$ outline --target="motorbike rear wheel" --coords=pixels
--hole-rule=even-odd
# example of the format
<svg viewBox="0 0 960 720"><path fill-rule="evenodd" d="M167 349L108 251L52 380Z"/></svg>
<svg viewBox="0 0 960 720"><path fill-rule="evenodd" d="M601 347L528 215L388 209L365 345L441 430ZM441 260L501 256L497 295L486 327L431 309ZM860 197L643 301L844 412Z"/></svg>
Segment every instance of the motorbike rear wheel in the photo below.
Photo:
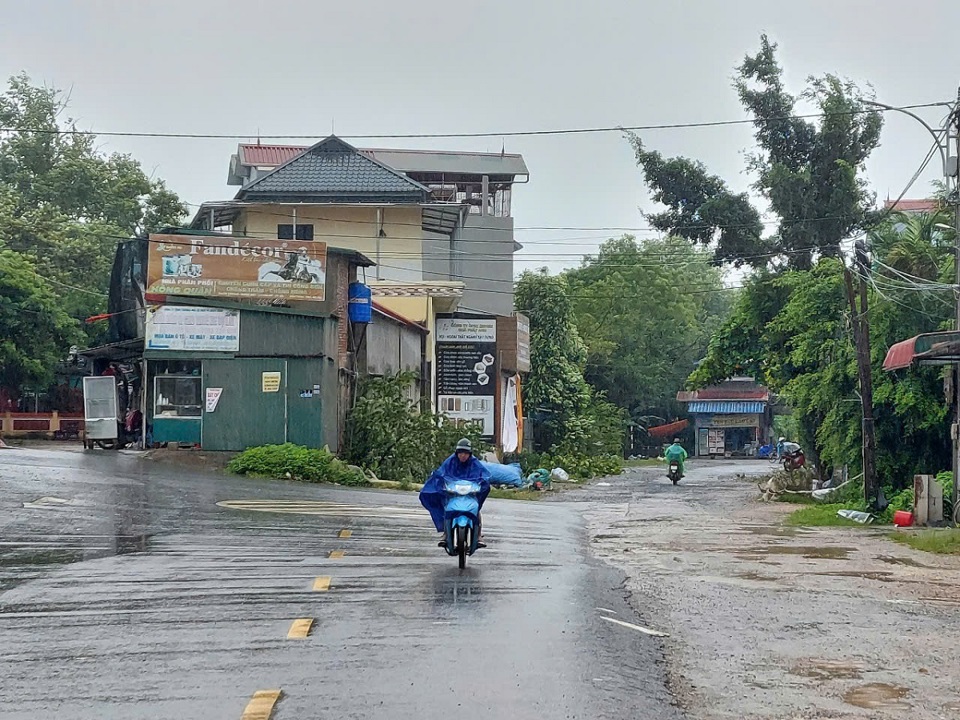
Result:
<svg viewBox="0 0 960 720"><path fill-rule="evenodd" d="M467 547L467 539L468 535L467 528L463 526L458 526L457 531L456 542L458 558L458 565L460 569L464 569L466 565Z"/></svg>

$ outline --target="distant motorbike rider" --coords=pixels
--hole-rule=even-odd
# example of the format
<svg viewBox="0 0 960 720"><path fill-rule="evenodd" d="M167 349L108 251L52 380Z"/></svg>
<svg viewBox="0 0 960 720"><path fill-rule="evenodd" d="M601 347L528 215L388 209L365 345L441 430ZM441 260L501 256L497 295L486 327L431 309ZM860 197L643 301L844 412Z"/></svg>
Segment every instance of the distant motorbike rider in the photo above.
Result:
<svg viewBox="0 0 960 720"><path fill-rule="evenodd" d="M787 441L785 437L781 436L778 440L777 449L777 456L781 459L795 455L801 450L800 445L796 443Z"/></svg>
<svg viewBox="0 0 960 720"><path fill-rule="evenodd" d="M677 462L679 467L680 477L684 477L684 462L688 456L687 452L680 444L680 438L675 438L672 445L666 448L664 452L664 457L669 465L672 462Z"/></svg>

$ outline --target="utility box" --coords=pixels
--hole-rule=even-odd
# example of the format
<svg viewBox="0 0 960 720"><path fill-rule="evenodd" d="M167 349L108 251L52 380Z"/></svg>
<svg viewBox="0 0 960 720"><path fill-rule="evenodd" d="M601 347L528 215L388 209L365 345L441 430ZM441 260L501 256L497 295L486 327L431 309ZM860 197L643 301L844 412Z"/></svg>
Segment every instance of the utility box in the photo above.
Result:
<svg viewBox="0 0 960 720"><path fill-rule="evenodd" d="M914 475L914 511L915 523L922 526L940 524L943 520L943 492L942 488L933 475Z"/></svg>

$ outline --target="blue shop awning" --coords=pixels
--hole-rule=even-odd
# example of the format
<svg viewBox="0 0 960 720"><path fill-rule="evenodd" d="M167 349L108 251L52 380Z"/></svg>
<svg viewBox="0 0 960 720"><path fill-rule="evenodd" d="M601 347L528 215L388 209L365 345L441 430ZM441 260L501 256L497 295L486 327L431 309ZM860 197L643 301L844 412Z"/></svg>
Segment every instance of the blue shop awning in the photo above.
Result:
<svg viewBox="0 0 960 720"><path fill-rule="evenodd" d="M758 401L690 401L688 407L688 412L693 413L726 414L763 414L765 411L766 403Z"/></svg>

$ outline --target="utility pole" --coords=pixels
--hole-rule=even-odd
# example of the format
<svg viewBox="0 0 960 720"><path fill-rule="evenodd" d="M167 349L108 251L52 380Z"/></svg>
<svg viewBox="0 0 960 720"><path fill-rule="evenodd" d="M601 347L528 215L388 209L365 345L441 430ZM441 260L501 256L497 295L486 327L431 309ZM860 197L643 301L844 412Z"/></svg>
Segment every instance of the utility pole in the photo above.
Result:
<svg viewBox="0 0 960 720"><path fill-rule="evenodd" d="M960 332L960 88L958 88L957 97L951 116L947 119L945 138L946 154L944 171L948 204L952 202L954 206L955 252L956 286L954 290L956 297L956 310L955 329ZM958 490L960 470L960 364L954 365L955 416L951 434L953 443L953 461L952 465L953 477L952 503L955 519L958 511ZM956 153L951 157L951 138L956 143ZM951 137L951 127L955 129ZM953 181L951 190L951 177Z"/></svg>
<svg viewBox="0 0 960 720"><path fill-rule="evenodd" d="M862 411L862 459L865 501L869 507L875 508L878 500L878 491L875 460L876 447L873 410L872 373L866 277L870 269L864 240L858 240L856 244L855 261L858 270L859 282L858 293L854 291L852 275L849 269L845 267L844 276L847 296L851 311L851 321L854 338L860 387ZM859 308L857 301L859 295Z"/></svg>

